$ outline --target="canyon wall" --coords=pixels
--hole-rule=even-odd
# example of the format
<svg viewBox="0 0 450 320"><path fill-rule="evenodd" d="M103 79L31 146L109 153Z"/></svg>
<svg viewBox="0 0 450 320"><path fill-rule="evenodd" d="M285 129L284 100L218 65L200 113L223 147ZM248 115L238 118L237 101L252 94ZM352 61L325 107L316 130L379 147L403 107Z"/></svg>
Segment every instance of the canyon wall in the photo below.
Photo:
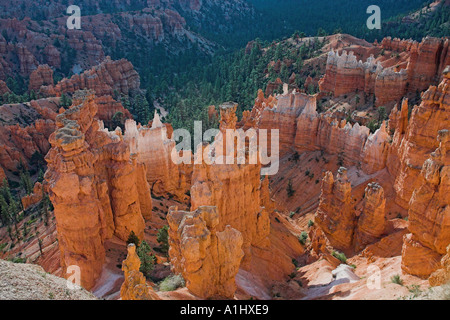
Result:
<svg viewBox="0 0 450 320"><path fill-rule="evenodd" d="M85 89L93 90L97 96L114 95L114 91L128 95L130 92L139 90L140 84L140 79L138 74L131 63L125 59L117 60L111 60L110 57L106 57L106 59L96 66L80 74L75 74L69 79L63 79L55 85L51 85L40 88L40 91L47 96L61 95L63 93L72 93L78 90Z"/></svg>
<svg viewBox="0 0 450 320"><path fill-rule="evenodd" d="M424 163L419 177L415 184L415 188L410 201L408 234L404 237L404 243L402 251L402 269L406 272L423 278L427 278L435 271L440 268L440 261L447 252L447 248L450 243L450 206L448 194L450 187L450 157L447 153L449 137L449 130L441 130L438 134L439 147L430 156Z"/></svg>
<svg viewBox="0 0 450 320"><path fill-rule="evenodd" d="M366 62L358 61L352 50L348 53L344 50L341 55L333 50L328 54L325 76L319 81L320 92L331 93L336 97L357 92L363 92L368 95L376 94L376 106L383 106L393 103L398 103L408 93L414 93L423 91L431 84L439 82L443 70L450 62L450 55L448 51L449 39L433 38L428 37L423 39L421 43L414 41L385 38L380 45L384 53L378 57L370 56Z"/></svg>
<svg viewBox="0 0 450 320"><path fill-rule="evenodd" d="M189 189L189 185L191 169L183 164L177 165L172 160L172 150L174 150L176 144L172 137L168 138L168 129L172 129L168 125L161 122L158 113L156 111L151 126L145 126L137 125L135 121L129 119L125 123L125 128L124 141L129 144L131 152L137 154L138 161L145 164L147 168L147 180L151 187L152 192L155 196L172 195L181 200L186 199L186 193Z"/></svg>
<svg viewBox="0 0 450 320"><path fill-rule="evenodd" d="M408 121L408 101L404 100L400 111L395 108L391 114L390 121L390 131L394 132L391 145L387 159L387 167L391 175L395 177L394 187L396 192L396 203L405 209L409 209L409 204L414 188L414 184L420 173L423 163L428 157L430 153L438 147L438 143L436 139L439 130L450 128L450 90L449 85L450 72L444 72L444 80L437 86L431 86L427 91L422 94L422 101L420 105L414 107Z"/></svg>
<svg viewBox="0 0 450 320"><path fill-rule="evenodd" d="M255 122L257 129L279 129L280 143L280 155L290 152L302 153L306 151L322 150L328 154L339 155L342 159L342 165L347 166L359 165L367 173L371 174L385 168L389 149L387 128L385 123L372 135L369 129L356 123L352 125L344 120L340 121L327 114L319 114L316 110L316 96L311 96L301 93L294 92L289 94L280 95L270 100L270 104L264 103L260 105L256 104L251 113L247 113L244 124L244 128ZM257 101L263 98L259 97Z"/></svg>
<svg viewBox="0 0 450 320"><path fill-rule="evenodd" d="M143 215L149 217L151 213L147 211L151 202L149 185L141 185L142 181L138 176L146 173L145 165L137 163L136 156L131 154L128 146L117 133L104 130L101 123L94 119L97 109L94 96L91 92L79 91L74 95L72 107L56 117L57 130L50 136L51 149L46 157L48 168L45 177L48 186L50 198L53 204L57 225L59 244L61 252L61 265L65 274L68 267L74 265L80 267L82 284L86 289L91 289L100 275L105 257L104 241L114 234L123 240L127 239L132 230L142 240L145 226Z"/></svg>

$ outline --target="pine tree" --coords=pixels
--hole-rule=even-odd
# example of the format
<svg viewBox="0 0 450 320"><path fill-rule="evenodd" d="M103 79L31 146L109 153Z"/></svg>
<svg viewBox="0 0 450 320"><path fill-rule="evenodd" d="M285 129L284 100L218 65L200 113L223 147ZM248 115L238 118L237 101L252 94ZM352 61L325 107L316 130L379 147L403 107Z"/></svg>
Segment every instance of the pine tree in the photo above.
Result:
<svg viewBox="0 0 450 320"><path fill-rule="evenodd" d="M152 252L151 248L145 240L143 240L137 250L137 253L141 261L140 271L145 275L143 276L149 277L151 272L154 268L156 262L156 258L154 254L152 254Z"/></svg>
<svg viewBox="0 0 450 320"><path fill-rule="evenodd" d="M169 228L167 224L160 229L158 230L157 239L158 242L161 246L161 251L164 253L168 253L169 247L168 239L169 241L168 230Z"/></svg>

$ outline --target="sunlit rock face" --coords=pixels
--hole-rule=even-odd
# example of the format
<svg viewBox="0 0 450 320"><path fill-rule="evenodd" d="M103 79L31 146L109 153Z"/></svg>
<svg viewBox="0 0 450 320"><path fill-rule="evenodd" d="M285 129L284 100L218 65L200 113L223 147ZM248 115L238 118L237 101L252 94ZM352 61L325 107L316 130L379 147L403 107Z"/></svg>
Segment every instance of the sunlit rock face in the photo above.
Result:
<svg viewBox="0 0 450 320"><path fill-rule="evenodd" d="M223 230L219 232L220 216L216 207L202 206L192 212L179 211L173 207L169 210L168 219L169 226L170 248L169 253L173 271L183 275L188 289L197 296L203 298L233 298L236 290L235 276L238 272L241 260L244 255L242 248L243 240L242 233L228 225Z"/></svg>
<svg viewBox="0 0 450 320"><path fill-rule="evenodd" d="M195 210L201 206L216 206L220 216L218 230L223 231L228 224L239 231L243 238L243 248L245 255L242 265L248 269L252 254L252 247L268 248L270 244L269 238L270 228L269 214L262 204L261 191L262 187L261 178L261 165L257 156L254 163L250 163L251 156L246 152L242 154L237 153L237 149L231 150L230 145L234 145L234 140L227 137L227 129L236 129L236 104L230 103L220 106L220 125L221 135L217 135L213 144L200 146L198 150L204 155L203 161L197 161L192 172L191 201L191 210ZM242 165L237 162L246 159ZM227 163L227 159L233 162Z"/></svg>
<svg viewBox="0 0 450 320"><path fill-rule="evenodd" d="M447 152L449 136L449 130L440 130L438 136L439 146L424 163L419 177L416 182L414 190L410 201L409 218L409 234L405 236L402 254L402 268L405 272L425 278L429 277L431 273L440 268L440 260L447 252L447 248L450 242L450 209L448 196L450 185L450 158ZM424 261L424 257L428 257L429 259ZM446 263L444 258L444 267Z"/></svg>
<svg viewBox="0 0 450 320"><path fill-rule="evenodd" d="M427 91L422 94L422 101L420 105L413 108L408 122L408 101L404 100L400 111L394 109L391 115L390 131L393 132L393 137L392 142L387 159L387 166L390 173L396 177L394 187L396 191L396 203L406 209L410 208L409 204L414 188L416 179L418 178L423 164L429 156L439 145L436 139L438 131L450 128L450 104L449 73L448 71L444 73L443 81L437 86L431 86Z"/></svg>
<svg viewBox="0 0 450 320"><path fill-rule="evenodd" d="M322 192L320 199L319 207L315 215L315 220L324 233L332 247L343 250L349 249L352 245L353 237L356 224L356 216L352 205L351 196L351 184L347 177L347 168L340 167L335 179L331 172L326 172L322 182Z"/></svg>
<svg viewBox="0 0 450 320"><path fill-rule="evenodd" d="M114 234L123 240L127 239L132 230L142 240L145 225L143 215L150 218L151 199L149 186L138 176L145 175L146 166L137 163L135 154L131 154L128 145L122 141L120 132L109 132L103 128L102 123L94 120L97 109L94 94L81 90L74 95L73 106L56 118L57 129L50 137L51 149L46 157L48 168L45 176L57 223L58 237L61 254L61 264L64 276L67 268L74 265L80 267L82 285L88 289L92 288L100 274L105 256L104 241Z"/></svg>
<svg viewBox="0 0 450 320"><path fill-rule="evenodd" d="M138 90L140 86L140 79L138 74L131 63L125 59L117 60L111 60L108 56L106 59L98 65L80 74L73 75L70 79L64 79L55 85L48 85L41 88L41 92L45 95L51 96L54 95L60 95L63 93L72 93L78 90L86 89L93 90L98 97L103 96L113 96L114 91L128 95L130 92Z"/></svg>
<svg viewBox="0 0 450 320"><path fill-rule="evenodd" d="M391 58L381 55L377 57L370 56L366 62L358 61L352 50L348 53L345 49L341 54L333 50L328 53L325 76L319 82L320 91L324 93L331 93L335 97L356 92L363 92L368 95L375 94L376 99L375 106L383 106L393 103L398 103L408 93L420 92L426 89L430 84L437 83L446 65L450 64L450 55L448 51L449 39L433 38L427 37L420 43L415 41L395 39L389 37L384 39L379 46L384 50L388 50L397 55L398 61L392 66ZM355 53L363 48L355 48Z"/></svg>
<svg viewBox="0 0 450 320"><path fill-rule="evenodd" d="M364 201L365 201L363 210L359 218L355 234L355 244L356 250L364 249L366 246L379 240L385 231L386 224L385 207L386 201L383 188L378 183L369 183L365 190L365 194Z"/></svg>
<svg viewBox="0 0 450 320"><path fill-rule="evenodd" d="M128 245L127 251L128 251L126 260L122 261L122 269L124 272L124 282L121 287L120 294L121 300L159 300L159 298L152 288L148 287L146 283L146 279L143 274L139 271L141 262L136 252L136 245L132 243Z"/></svg>

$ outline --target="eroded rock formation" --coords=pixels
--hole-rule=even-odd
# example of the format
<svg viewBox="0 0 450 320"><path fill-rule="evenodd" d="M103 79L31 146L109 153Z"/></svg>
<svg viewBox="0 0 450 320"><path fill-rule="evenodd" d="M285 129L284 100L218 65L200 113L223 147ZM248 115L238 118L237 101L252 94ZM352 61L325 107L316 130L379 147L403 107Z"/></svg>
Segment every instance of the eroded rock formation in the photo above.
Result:
<svg viewBox="0 0 450 320"><path fill-rule="evenodd" d="M41 86L46 86L53 85L53 70L47 65L39 65L37 69L33 71L30 75L29 84L29 90L32 91L37 92L40 90Z"/></svg>
<svg viewBox="0 0 450 320"><path fill-rule="evenodd" d="M332 93L335 97L360 91L368 95L376 94L376 106L382 106L398 102L408 93L420 92L426 89L430 84L437 83L445 66L449 63L450 57L448 50L449 39L431 38L427 37L420 43L413 41L385 38L380 45L382 49L392 53L390 58L381 55L376 58L372 55L364 63L358 60L351 50L348 54L345 49L341 54L333 50L329 52L325 76L319 81L320 91L327 93ZM364 49L370 52L370 47Z"/></svg>
<svg viewBox="0 0 450 320"><path fill-rule="evenodd" d="M33 192L29 195L24 196L21 200L24 210L25 210L31 206L36 204L40 202L42 200L43 194L43 188L41 183L38 182L34 185Z"/></svg>
<svg viewBox="0 0 450 320"><path fill-rule="evenodd" d="M410 118L408 122L408 101L404 100L400 111L394 109L391 119L390 130L394 131L394 133L387 161L387 166L390 173L396 177L394 187L396 191L396 203L405 209L409 209L409 204L414 188L415 182L420 173L423 163L428 157L430 153L438 147L438 143L436 139L439 130L450 128L450 72L446 71L442 82L437 86L431 86L427 91L422 94L422 101L420 105L413 108Z"/></svg>
<svg viewBox="0 0 450 320"><path fill-rule="evenodd" d="M447 253L441 260L441 264L439 269L432 273L429 279L429 282L431 286L438 286L443 285L449 283L450 279L450 244L447 248Z"/></svg>
<svg viewBox="0 0 450 320"><path fill-rule="evenodd" d="M176 144L172 137L168 138L168 126L160 121L159 115L155 111L155 116L151 126L145 126L137 125L135 121L131 120L127 120L125 124L125 129L124 140L129 144L131 152L137 154L138 162L145 164L147 168L147 180L151 187L152 193L157 196L172 194L181 200L185 198L185 193L189 190L189 186L187 182L190 170L185 165L177 165L172 159L172 153Z"/></svg>
<svg viewBox="0 0 450 320"><path fill-rule="evenodd" d="M156 294L151 287L147 286L145 276L139 271L141 262L136 252L136 248L135 244L131 243L127 247L128 252L126 260L123 261L122 265L122 269L124 272L124 276L125 280L121 287L120 294L121 300L159 300L159 298Z"/></svg>
<svg viewBox="0 0 450 320"><path fill-rule="evenodd" d="M378 183L369 183L365 190L364 205L363 211L359 217L357 227L355 234L355 244L356 250L364 249L367 245L375 242L381 238L385 230L386 224L385 207L386 201L383 188Z"/></svg>
<svg viewBox="0 0 450 320"><path fill-rule="evenodd" d="M346 250L350 248L352 244L354 231L356 223L356 218L352 203L350 182L347 177L347 168L341 167L338 171L335 180L331 172L326 172L322 181L322 192L320 199L319 207L315 215L315 220L326 236L331 246L337 249Z"/></svg>
<svg viewBox="0 0 450 320"><path fill-rule="evenodd" d="M100 64L81 74L75 74L69 79L64 79L54 86L48 86L44 88L41 88L41 92L49 96L60 95L63 93L72 93L78 90L85 89L93 90L98 97L106 95L113 96L115 90L120 93L128 95L132 91L138 90L140 86L140 79L132 64L125 59L117 60L111 60L108 56L101 64Z"/></svg>
<svg viewBox="0 0 450 320"><path fill-rule="evenodd" d="M49 188L49 195L54 207L61 253L61 264L64 275L68 266L77 265L81 270L81 282L84 287L90 289L100 275L105 256L104 241L114 234L125 241L132 230L142 240L145 225L143 215L149 216L148 206L151 202L149 186L143 183L136 175L145 173L145 165L137 163L135 155L131 155L127 144L121 140L120 133L107 132L98 121L94 120L97 109L94 95L89 92L80 91L74 95L73 106L56 118L57 130L49 137L52 147L47 156L48 170L45 175Z"/></svg>
<svg viewBox="0 0 450 320"><path fill-rule="evenodd" d="M170 248L169 253L173 270L176 273L182 274L188 289L197 296L203 298L233 298L236 290L235 276L238 272L241 260L244 255L242 248L243 242L243 236L239 231L228 225L220 232L221 216L216 207L201 206L192 212L178 211L175 207L170 208L167 218L169 225L169 240Z"/></svg>
<svg viewBox="0 0 450 320"><path fill-rule="evenodd" d="M447 248L450 243L450 206L448 194L450 187L450 158L447 154L449 135L449 130L441 130L438 135L439 147L424 163L419 177L416 182L414 191L410 201L409 218L409 225L408 229L410 233L405 238L402 253L402 269L406 272L421 277L426 278L439 268L440 261L443 255L447 254Z"/></svg>

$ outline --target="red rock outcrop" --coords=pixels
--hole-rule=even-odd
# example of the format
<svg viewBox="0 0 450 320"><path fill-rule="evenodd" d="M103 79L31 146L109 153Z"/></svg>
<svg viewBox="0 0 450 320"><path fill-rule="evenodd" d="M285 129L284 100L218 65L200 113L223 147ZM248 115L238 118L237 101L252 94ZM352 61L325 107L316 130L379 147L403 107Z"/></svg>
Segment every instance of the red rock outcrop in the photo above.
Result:
<svg viewBox="0 0 450 320"><path fill-rule="evenodd" d="M220 216L218 230L222 231L228 225L241 232L244 240L243 248L245 255L242 266L249 268L252 247L268 248L270 244L268 237L270 233L270 223L268 213L261 205L261 180L260 176L261 164L250 164L247 160L245 164L237 164L236 154L228 154L231 150L226 147L235 142L231 139L227 140L226 129L235 130L237 118L235 114L237 105L233 103L228 103L220 106L220 129L222 134L216 137L214 143L205 147L199 151L203 150L204 157L202 163L194 165L191 190L191 210L195 210L201 206L216 206ZM224 158L218 163L216 159L227 156L234 160L232 164L225 163Z"/></svg>
<svg viewBox="0 0 450 320"><path fill-rule="evenodd" d="M74 75L69 79L64 79L54 86L49 86L42 89L44 94L51 95L55 93L60 96L63 93L72 93L78 90L85 89L93 90L98 97L106 95L112 96L115 90L120 93L127 94L134 90L138 90L140 86L140 78L130 62L124 59L115 61L110 59L111 58L107 57L102 63L79 75L78 74Z"/></svg>
<svg viewBox="0 0 450 320"><path fill-rule="evenodd" d="M368 245L373 243L379 240L385 231L386 223L385 207L386 201L383 188L378 183L369 183L365 190L364 207L359 217L357 227L355 233L355 247L357 251L363 249Z"/></svg>
<svg viewBox="0 0 450 320"><path fill-rule="evenodd" d="M265 95L268 96L273 95L275 91L278 91L278 93L283 93L279 91L282 90L283 84L282 80L279 78L278 78L273 82L269 82L266 88Z"/></svg>
<svg viewBox="0 0 450 320"><path fill-rule="evenodd" d="M49 137L52 148L46 157L48 168L45 178L49 186L49 195L54 207L61 253L61 264L64 274L69 265L78 265L81 270L81 284L88 289L92 288L101 272L105 256L104 241L115 234L123 240L127 239L132 230L142 240L145 225L142 211L141 202L146 203L146 209L151 201L149 185L139 186L140 189L147 190L141 194L138 192L138 183L142 183L142 179L138 179L137 174L145 174L145 168L139 168L135 156L131 155L127 144L121 140L117 133L100 130L102 126L94 119L97 109L94 95L89 92L80 91L75 94L72 107L56 117L57 130ZM142 196L146 197L141 201Z"/></svg>
<svg viewBox="0 0 450 320"><path fill-rule="evenodd" d="M422 167L421 173L415 184L415 188L410 201L409 218L409 225L408 229L410 233L405 238L402 253L402 269L406 272L420 277L427 278L435 271L439 268L439 263L443 255L447 254L447 248L450 243L450 206L448 194L450 187L450 157L447 153L449 137L449 130L440 130L438 136L439 146L424 163ZM426 261L423 257L427 257Z"/></svg>
<svg viewBox="0 0 450 320"><path fill-rule="evenodd" d="M2 80L0 80L0 95L4 95L5 93L9 93L11 92L9 88L7 87L6 83Z"/></svg>
<svg viewBox="0 0 450 320"><path fill-rule="evenodd" d="M96 97L96 103L98 107L98 111L96 117L100 120L104 122L106 126L111 127L114 123L113 119L117 114L121 114L120 118L124 122L128 119L133 119L133 117L129 111L123 107L122 103L115 100L110 96L102 96L100 97ZM114 129L116 128L111 128Z"/></svg>
<svg viewBox="0 0 450 320"><path fill-rule="evenodd" d="M429 279L429 282L431 286L438 286L443 285L449 283L450 279L450 244L447 248L447 253L441 260L441 268L436 271L432 273Z"/></svg>
<svg viewBox="0 0 450 320"><path fill-rule="evenodd" d="M6 175L2 167L0 167L0 186L2 186L5 179L7 179Z"/></svg>
<svg viewBox="0 0 450 320"><path fill-rule="evenodd" d="M383 106L387 105L392 102L399 103L407 91L408 75L406 70L402 69L398 71L392 69L392 68L388 68L383 70L377 75L375 83L375 88L374 93L376 97L376 106Z"/></svg>
<svg viewBox="0 0 450 320"><path fill-rule="evenodd" d="M32 101L30 103L14 104L8 104L0 106L0 111L3 122L0 126L0 164L5 170L16 171L21 160L25 165L29 162L34 154L40 154L45 155L51 147L48 141L49 137L54 130L54 121L58 104L54 99L41 99Z"/></svg>
<svg viewBox="0 0 450 320"><path fill-rule="evenodd" d="M39 65L37 69L33 71L30 75L29 84L29 90L32 91L37 92L40 90L41 86L46 86L53 85L53 70L47 65Z"/></svg>
<svg viewBox="0 0 450 320"><path fill-rule="evenodd" d="M281 155L296 151L300 153L307 151L321 150L334 155L341 155L345 166L361 165L364 171L371 174L385 168L389 150L389 135L386 130L385 122L374 134L370 134L370 129L357 123L352 125L344 120L340 121L327 114L320 114L316 111L317 105L317 97L295 92L265 99L263 93L260 91L251 112L244 112L242 121L238 125L244 129L252 128L272 130L270 129L279 129L279 146Z"/></svg>
<svg viewBox="0 0 450 320"><path fill-rule="evenodd" d="M177 166L172 159L172 153L176 144L174 140L168 138L168 127L161 122L158 114L155 111L155 117L152 123L151 127L137 125L135 121L129 119L125 123L125 129L124 140L129 144L131 152L137 154L138 162L145 164L147 168L147 180L151 187L152 193L157 196L172 194L181 200L185 198L185 193L189 190L188 177L190 172L185 166L181 165Z"/></svg>
<svg viewBox="0 0 450 320"><path fill-rule="evenodd" d="M390 173L396 177L394 185L396 192L396 203L402 207L408 210L415 182L420 173L421 168L428 155L438 147L438 143L436 139L439 130L450 128L450 72L445 72L443 80L438 87L432 86L422 94L422 101L420 105L413 108L409 122L408 120L408 101L404 100L401 111L394 109L391 118L393 125L389 127L394 133L387 161L387 166Z"/></svg>
<svg viewBox="0 0 450 320"><path fill-rule="evenodd" d="M43 194L43 188L41 183L37 182L34 186L33 191L30 195L27 195L21 199L22 204L24 209L25 210L31 206L38 203L42 200Z"/></svg>
<svg viewBox="0 0 450 320"><path fill-rule="evenodd" d="M205 299L212 298L233 298L236 290L235 278L239 268L244 253L242 249L243 238L241 233L228 225L221 231L219 231L220 215L215 207L200 206L193 212L184 212L172 207L168 215L170 247L169 253L172 266L174 272L182 274L188 289L197 296Z"/></svg>
<svg viewBox="0 0 450 320"><path fill-rule="evenodd" d="M334 96L338 96L358 91L366 92L371 89L365 87L365 83L373 83L369 78L376 78L376 74L382 70L381 64L375 62L373 57L369 58L367 62L363 64L361 61L358 61L352 50L348 54L346 50L344 50L341 55L333 50L328 53L328 56L325 76L319 81L320 92L332 92Z"/></svg>
<svg viewBox="0 0 450 320"><path fill-rule="evenodd" d="M450 60L450 56L448 52L449 40L445 39L426 37L420 44L414 41L385 38L380 45L382 49L392 53L390 58L380 54L376 59L372 56L364 63L356 58L351 50L348 54L345 49L341 55L333 50L329 51L325 76L319 81L320 92L331 93L336 96L362 91L369 95L376 94L376 106L384 106L392 103L397 103L408 93L422 92L431 84L437 83L443 70ZM364 48L368 52L372 48Z"/></svg>
<svg viewBox="0 0 450 320"><path fill-rule="evenodd" d="M331 246L337 249L346 250L350 248L352 244L354 231L356 223L356 218L351 199L351 187L350 182L347 177L347 169L342 167L338 171L335 180L331 172L326 172L322 181L322 193L320 197L320 201L319 206L315 214L315 221L322 230L327 238Z"/></svg>
<svg viewBox="0 0 450 320"><path fill-rule="evenodd" d="M128 252L126 260L123 261L122 265L122 269L124 272L124 276L125 280L121 287L120 294L121 300L159 300L159 298L156 294L151 287L147 286L145 276L139 271L141 262L136 252L136 247L134 243L129 243L127 250Z"/></svg>

